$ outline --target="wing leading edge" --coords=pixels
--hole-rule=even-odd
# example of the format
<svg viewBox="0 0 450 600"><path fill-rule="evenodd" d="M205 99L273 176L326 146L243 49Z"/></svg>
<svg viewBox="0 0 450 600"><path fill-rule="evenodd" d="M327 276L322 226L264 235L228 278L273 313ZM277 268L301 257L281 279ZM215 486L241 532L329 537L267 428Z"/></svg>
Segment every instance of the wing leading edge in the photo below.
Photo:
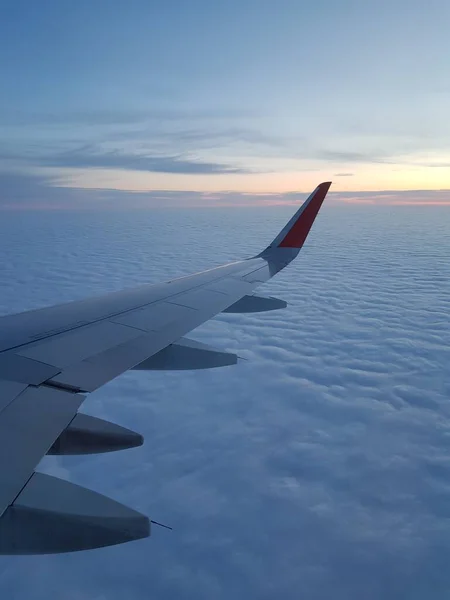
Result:
<svg viewBox="0 0 450 600"><path fill-rule="evenodd" d="M304 243L331 184L327 182L319 185L268 247L256 257L235 262L159 285L149 285L104 296L0 318L0 554L27 554L71 551L104 546L146 537L150 534L150 522L146 517L101 495L34 471L46 453L68 454L102 452L137 446L143 441L139 435L99 419L85 418L78 410L86 395L131 368L142 370L207 368L235 364L236 357L183 338L188 333L220 312L254 312L285 307L283 300L253 296L254 289L272 277L294 259Z"/></svg>

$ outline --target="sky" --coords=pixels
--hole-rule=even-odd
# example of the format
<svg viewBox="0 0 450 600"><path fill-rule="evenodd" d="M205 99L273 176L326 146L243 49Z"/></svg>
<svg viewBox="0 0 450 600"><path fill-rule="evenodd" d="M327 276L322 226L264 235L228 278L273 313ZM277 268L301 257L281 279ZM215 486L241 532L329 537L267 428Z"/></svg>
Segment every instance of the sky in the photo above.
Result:
<svg viewBox="0 0 450 600"><path fill-rule="evenodd" d="M448 203L450 183L450 85L448 75L450 4L445 0L398 0L375 2L320 0L311 3L298 0L231 0L224 2L169 0L163 3L150 0L80 0L76 2L3 0L0 27L0 70L3 84L0 100L0 206L11 208L94 206L196 206L271 203L290 203L286 194L307 192L322 180L333 180L336 201L357 201L359 192L372 192L371 201L378 202L377 192L389 192L392 203Z"/></svg>

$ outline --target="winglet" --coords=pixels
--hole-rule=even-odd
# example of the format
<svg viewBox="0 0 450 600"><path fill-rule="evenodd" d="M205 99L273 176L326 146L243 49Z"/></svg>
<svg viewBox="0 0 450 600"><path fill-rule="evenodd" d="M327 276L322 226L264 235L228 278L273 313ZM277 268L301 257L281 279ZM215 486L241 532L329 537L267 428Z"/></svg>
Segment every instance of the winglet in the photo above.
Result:
<svg viewBox="0 0 450 600"><path fill-rule="evenodd" d="M332 182L323 182L316 188L303 204L292 218L273 241L267 249L272 249L277 247L301 249L305 241L330 187Z"/></svg>

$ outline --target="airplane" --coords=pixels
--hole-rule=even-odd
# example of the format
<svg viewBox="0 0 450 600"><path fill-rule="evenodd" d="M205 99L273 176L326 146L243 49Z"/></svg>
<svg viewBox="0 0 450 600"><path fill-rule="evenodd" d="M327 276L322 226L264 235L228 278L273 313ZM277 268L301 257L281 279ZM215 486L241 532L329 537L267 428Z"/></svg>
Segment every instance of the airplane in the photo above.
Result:
<svg viewBox="0 0 450 600"><path fill-rule="evenodd" d="M286 307L286 301L254 295L252 291L288 265L300 252L332 182L324 182L317 187L267 248L256 256L156 285L146 285L80 301L0 317L0 554L9 555L62 553L103 547L149 537L151 520L146 516L96 492L35 470L44 455L70 455L106 452L140 446L144 440L140 434L104 420L83 414L79 409L88 394L130 369L157 370L210 368L235 364L238 357L184 337L188 333L219 313L242 313L267 311Z"/></svg>

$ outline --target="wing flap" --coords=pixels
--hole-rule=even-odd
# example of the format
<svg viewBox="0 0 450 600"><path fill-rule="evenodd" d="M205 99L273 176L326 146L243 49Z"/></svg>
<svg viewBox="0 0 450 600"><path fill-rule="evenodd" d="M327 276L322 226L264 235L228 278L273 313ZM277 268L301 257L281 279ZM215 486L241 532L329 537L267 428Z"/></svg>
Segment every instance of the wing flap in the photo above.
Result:
<svg viewBox="0 0 450 600"><path fill-rule="evenodd" d="M40 385L51 377L60 372L59 368L26 357L20 356L12 352L0 353L0 379L4 380L33 385Z"/></svg>
<svg viewBox="0 0 450 600"><path fill-rule="evenodd" d="M108 321L101 322L52 337L46 340L29 345L17 350L17 354L24 357L42 361L55 367L63 368L79 362L116 346L140 336L142 332L134 328Z"/></svg>
<svg viewBox="0 0 450 600"><path fill-rule="evenodd" d="M169 301L172 304L179 305L193 309L198 310L215 306L220 311L220 307L229 304L229 295L224 292L209 289L206 287L202 287L197 289L178 295Z"/></svg>
<svg viewBox="0 0 450 600"><path fill-rule="evenodd" d="M0 471L1 475L0 496L0 515L6 510L7 506L11 504L33 472L36 466L68 424L72 421L85 396L54 389L29 387L17 395L4 409L1 413L0 424Z"/></svg>
<svg viewBox="0 0 450 600"><path fill-rule="evenodd" d="M20 383L12 381L5 381L0 380L0 412L10 404L21 393L28 387L27 384Z"/></svg>
<svg viewBox="0 0 450 600"><path fill-rule="evenodd" d="M223 292L227 294L236 296L241 297L247 293L251 292L254 286L253 286L248 282L243 279L235 277L227 277L207 285L208 290Z"/></svg>
<svg viewBox="0 0 450 600"><path fill-rule="evenodd" d="M170 324L174 322L188 318L192 314L193 310L187 307L178 305L165 301L156 303L140 309L131 311L119 316L113 318L114 323L121 323L130 327L135 327L147 332L158 331Z"/></svg>
<svg viewBox="0 0 450 600"><path fill-rule="evenodd" d="M81 362L64 370L55 377L51 379L50 383L62 386L70 386L86 392L92 392L124 372L128 370L165 347L167 343L164 337L156 333L150 333L118 346Z"/></svg>

